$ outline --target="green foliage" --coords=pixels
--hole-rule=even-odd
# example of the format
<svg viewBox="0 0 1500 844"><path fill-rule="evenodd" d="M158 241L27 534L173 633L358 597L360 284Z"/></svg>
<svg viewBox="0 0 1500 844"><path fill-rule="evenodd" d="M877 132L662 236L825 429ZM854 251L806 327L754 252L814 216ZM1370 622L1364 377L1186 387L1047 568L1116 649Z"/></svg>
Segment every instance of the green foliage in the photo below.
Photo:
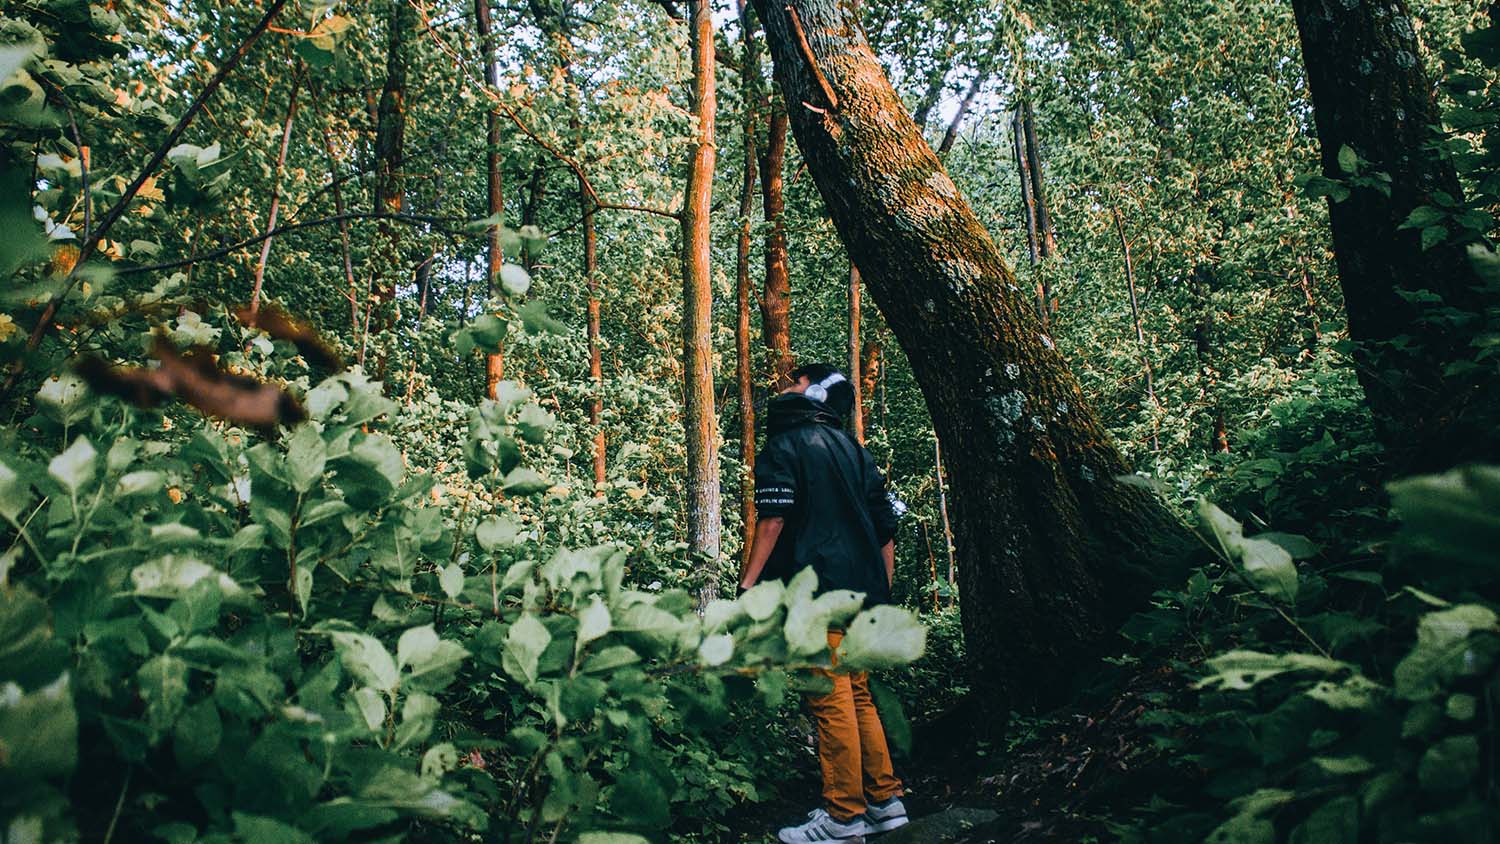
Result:
<svg viewBox="0 0 1500 844"><path fill-rule="evenodd" d="M1203 522L1223 546L1224 564L1195 573L1184 592L1159 593L1159 607L1131 621L1125 634L1145 644L1168 645L1188 637L1213 654L1187 669L1197 674L1197 694L1148 719L1163 730L1156 739L1179 767L1207 773L1202 791L1170 792L1141 814L1153 841L1293 842L1435 840L1486 841L1495 835L1491 785L1479 775L1498 761L1488 737L1497 717L1488 702L1500 691L1500 622L1489 572L1478 573L1471 554L1492 526L1469 515L1492 511L1491 467L1477 467L1443 476L1414 478L1390 485L1402 526L1396 546L1383 566L1329 564L1316 554L1295 569L1291 558L1314 550L1298 538L1266 533L1246 538L1239 523L1211 505L1202 506ZM1424 591L1430 586L1462 600L1454 603ZM1167 731L1186 723L1195 726L1192 736ZM1265 572L1274 557L1277 577Z"/></svg>

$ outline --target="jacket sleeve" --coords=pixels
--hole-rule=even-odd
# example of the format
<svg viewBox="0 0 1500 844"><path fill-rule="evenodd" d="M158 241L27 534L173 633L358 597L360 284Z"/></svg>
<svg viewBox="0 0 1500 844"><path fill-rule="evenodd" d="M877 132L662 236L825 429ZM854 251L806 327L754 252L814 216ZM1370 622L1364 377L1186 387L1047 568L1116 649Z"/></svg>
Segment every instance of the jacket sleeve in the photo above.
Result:
<svg viewBox="0 0 1500 844"><path fill-rule="evenodd" d="M886 482L873 457L868 451L861 448L865 466L866 486L866 504L875 532L878 546L883 546L895 537L898 518L887 491Z"/></svg>
<svg viewBox="0 0 1500 844"><path fill-rule="evenodd" d="M765 517L783 517L795 507L800 493L794 454L787 448L773 441L758 455L755 464L755 502L758 513Z"/></svg>

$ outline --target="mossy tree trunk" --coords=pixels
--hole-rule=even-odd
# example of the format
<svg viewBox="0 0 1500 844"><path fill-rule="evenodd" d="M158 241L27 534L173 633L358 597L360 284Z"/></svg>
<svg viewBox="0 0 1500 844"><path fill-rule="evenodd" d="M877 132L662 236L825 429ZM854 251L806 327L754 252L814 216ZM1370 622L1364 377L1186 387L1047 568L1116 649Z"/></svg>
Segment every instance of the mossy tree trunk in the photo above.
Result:
<svg viewBox="0 0 1500 844"><path fill-rule="evenodd" d="M1379 432L1398 469L1430 470L1468 458L1495 457L1494 430L1473 430L1465 418L1480 393L1479 384L1445 375L1448 363L1473 358L1470 344L1479 321L1458 325L1422 321L1423 310L1404 295L1423 290L1438 294L1446 305L1478 314L1485 305L1475 288L1480 283L1461 246L1445 243L1423 250L1421 230L1400 228L1415 208L1432 204L1437 193L1461 198L1461 187L1453 167L1428 148L1440 118L1406 1L1353 3L1340 0L1293 0L1326 176L1346 180L1347 148L1364 161L1360 174L1387 173L1389 190L1354 185L1348 197L1330 204L1330 222L1351 337L1361 344L1356 354L1358 374Z"/></svg>
<svg viewBox="0 0 1500 844"><path fill-rule="evenodd" d="M794 0L789 5L756 0L797 141L843 240L887 322L911 361L946 452L963 456L949 467L966 641L976 684L987 707L998 713L1061 693L1081 657L1094 653L1162 575L1175 580L1188 538L1180 522L1147 489L1115 480L1129 471L1043 327L990 238L905 110L858 27L838 0Z"/></svg>

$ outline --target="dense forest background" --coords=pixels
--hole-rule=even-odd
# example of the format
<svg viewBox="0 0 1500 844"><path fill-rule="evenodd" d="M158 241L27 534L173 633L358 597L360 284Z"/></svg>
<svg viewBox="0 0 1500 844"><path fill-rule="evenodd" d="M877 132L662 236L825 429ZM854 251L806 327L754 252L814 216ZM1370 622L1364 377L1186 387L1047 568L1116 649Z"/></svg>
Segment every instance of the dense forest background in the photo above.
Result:
<svg viewBox="0 0 1500 844"><path fill-rule="evenodd" d="M1500 640L1496 378L1500 373L1500 262L1492 248L1500 190L1500 8L1480 2L1338 0L706 3L701 0L287 2L8 0L0 5L0 360L0 518L0 841L457 841L554 842L761 841L818 789L798 698L830 625L851 624L841 660L878 671L880 703L922 812L963 821L907 840L1496 841ZM798 362L840 365L859 388L854 428L907 508L897 540L896 606L867 610L802 578L733 595L752 524L756 415Z"/></svg>

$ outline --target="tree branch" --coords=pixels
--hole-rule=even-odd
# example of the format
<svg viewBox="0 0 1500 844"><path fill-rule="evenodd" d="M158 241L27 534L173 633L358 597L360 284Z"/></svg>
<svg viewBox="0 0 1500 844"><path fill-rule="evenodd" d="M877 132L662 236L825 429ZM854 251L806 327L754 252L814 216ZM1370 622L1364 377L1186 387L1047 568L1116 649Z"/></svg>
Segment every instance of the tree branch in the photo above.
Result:
<svg viewBox="0 0 1500 844"><path fill-rule="evenodd" d="M282 234L303 229L355 220L381 220L405 223L411 225L440 225L453 222L468 222L466 218L384 213L350 213L305 221L301 221L270 230L237 243L208 252L186 258L154 264L118 269L115 274L122 276L182 267L202 261L215 260L247 247L252 246ZM453 237L453 231L444 228L443 233Z"/></svg>

